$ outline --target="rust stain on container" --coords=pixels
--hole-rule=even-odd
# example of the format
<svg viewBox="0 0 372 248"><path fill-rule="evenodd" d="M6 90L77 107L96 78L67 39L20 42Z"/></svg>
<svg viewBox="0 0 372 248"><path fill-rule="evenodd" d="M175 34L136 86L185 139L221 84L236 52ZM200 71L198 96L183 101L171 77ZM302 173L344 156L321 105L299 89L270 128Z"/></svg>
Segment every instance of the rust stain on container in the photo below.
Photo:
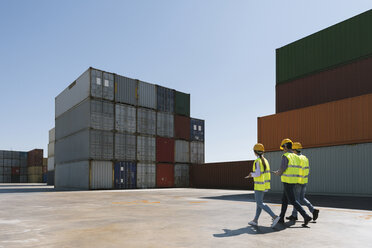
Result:
<svg viewBox="0 0 372 248"><path fill-rule="evenodd" d="M198 165L192 165L190 168L190 182L192 187L203 188L235 189L240 189L253 190L253 180L243 178L246 176L252 171L253 161L237 161L233 162L210 163Z"/></svg>
<svg viewBox="0 0 372 248"><path fill-rule="evenodd" d="M372 93L372 57L359 60L355 62L329 70L318 73L302 78L291 81L287 83L279 84L276 87L276 113L278 113L305 107L324 103L362 95Z"/></svg>
<svg viewBox="0 0 372 248"><path fill-rule="evenodd" d="M316 147L372 142L372 94L360 96L318 105L258 118L258 142L265 144L266 151L276 151L280 150L280 143L283 138L289 138L295 141L300 141L305 148Z"/></svg>

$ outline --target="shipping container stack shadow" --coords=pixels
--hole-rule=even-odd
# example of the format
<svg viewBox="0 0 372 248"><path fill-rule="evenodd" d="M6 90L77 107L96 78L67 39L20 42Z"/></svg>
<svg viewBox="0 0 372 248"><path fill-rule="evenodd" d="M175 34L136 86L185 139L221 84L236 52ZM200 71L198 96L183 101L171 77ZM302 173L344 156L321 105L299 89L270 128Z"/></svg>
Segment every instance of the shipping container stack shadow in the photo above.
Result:
<svg viewBox="0 0 372 248"><path fill-rule="evenodd" d="M95 69L90 68L60 94L56 98L55 185L56 189L125 189L167 187L189 187L189 169L191 160L200 163L204 163L204 137L196 142L197 151L194 159L190 153L191 128L190 113L190 95L175 90ZM198 123L195 131L204 133L204 121L195 119Z"/></svg>
<svg viewBox="0 0 372 248"><path fill-rule="evenodd" d="M263 143L267 151L266 156L275 170L279 167L282 153L279 149L280 143L283 138L288 138L301 142L304 147L303 152L310 159L310 174L307 192L311 194L372 196L372 169L370 165L372 141L372 59L372 30L369 26L372 22L372 9L361 14L280 48L276 50L276 114L258 118L258 142ZM282 188L280 177L272 176L272 190L280 192Z"/></svg>

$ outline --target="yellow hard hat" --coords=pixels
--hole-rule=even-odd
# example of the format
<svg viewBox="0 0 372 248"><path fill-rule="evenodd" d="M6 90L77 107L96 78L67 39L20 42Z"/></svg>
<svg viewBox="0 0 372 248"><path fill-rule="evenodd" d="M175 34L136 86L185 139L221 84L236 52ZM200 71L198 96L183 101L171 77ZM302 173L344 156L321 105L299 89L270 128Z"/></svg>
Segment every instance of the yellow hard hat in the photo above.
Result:
<svg viewBox="0 0 372 248"><path fill-rule="evenodd" d="M294 142L292 147L293 149L298 150L303 149L303 148L300 142Z"/></svg>
<svg viewBox="0 0 372 248"><path fill-rule="evenodd" d="M259 151L264 152L264 145L260 143L256 143L258 144L255 144L253 150L255 151Z"/></svg>
<svg viewBox="0 0 372 248"><path fill-rule="evenodd" d="M283 147L282 146L287 143L289 143L293 144L293 142L288 138L286 138L282 140L280 147L281 150L283 150Z"/></svg>

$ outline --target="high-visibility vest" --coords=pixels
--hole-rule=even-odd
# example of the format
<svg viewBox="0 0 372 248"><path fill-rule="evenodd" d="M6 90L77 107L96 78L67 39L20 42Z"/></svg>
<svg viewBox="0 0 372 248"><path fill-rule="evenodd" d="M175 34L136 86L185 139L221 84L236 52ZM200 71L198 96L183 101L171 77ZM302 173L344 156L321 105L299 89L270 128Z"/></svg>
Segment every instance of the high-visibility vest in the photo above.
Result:
<svg viewBox="0 0 372 248"><path fill-rule="evenodd" d="M302 176L300 184L306 184L308 183L309 167L309 162L307 157L303 155L298 155L301 161L301 178Z"/></svg>
<svg viewBox="0 0 372 248"><path fill-rule="evenodd" d="M295 184L301 183L302 179L301 172L302 171L301 162L299 156L293 153L286 153L282 155L285 156L288 160L288 166L286 170L283 173L281 177L281 181L284 183Z"/></svg>
<svg viewBox="0 0 372 248"><path fill-rule="evenodd" d="M258 177L254 177L254 190L261 191L269 190L270 188L270 179L271 181L270 167L268 161L264 158L263 158L265 162L266 166L266 170L264 170L264 167L261 158L258 158L254 161L253 166L253 171L256 171L256 162L259 162L259 167L261 168L257 168L260 170L260 176Z"/></svg>

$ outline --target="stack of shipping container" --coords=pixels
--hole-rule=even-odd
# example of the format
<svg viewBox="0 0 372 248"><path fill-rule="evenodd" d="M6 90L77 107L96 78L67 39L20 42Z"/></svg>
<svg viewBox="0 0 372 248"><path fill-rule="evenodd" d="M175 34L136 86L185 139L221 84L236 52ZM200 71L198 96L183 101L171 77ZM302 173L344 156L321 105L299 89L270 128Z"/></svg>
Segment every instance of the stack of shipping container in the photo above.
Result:
<svg viewBox="0 0 372 248"><path fill-rule="evenodd" d="M47 172L47 184L50 185L54 185L54 166L55 168L54 162L55 136L55 128L53 128L49 130L49 134L48 153Z"/></svg>
<svg viewBox="0 0 372 248"><path fill-rule="evenodd" d="M55 142L55 188L106 189L117 188L121 189L167 187L187 187L189 183L189 167L191 163L204 163L204 121L190 118L190 95L167 88L95 69L90 68L60 94L56 97Z"/></svg>
<svg viewBox="0 0 372 248"><path fill-rule="evenodd" d="M274 169L279 167L282 153L279 148L282 139L287 138L301 142L304 148L303 153L310 159L310 175L307 189L309 193L324 194L343 194L372 195L372 169L371 165L372 153L372 30L372 9L366 12L278 49L276 53L276 114L258 118L258 141L264 144L267 151L266 156ZM274 176L272 180L272 187L274 191L281 191L282 187L279 178Z"/></svg>
<svg viewBox="0 0 372 248"><path fill-rule="evenodd" d="M27 160L28 182L31 183L42 183L43 165L43 150L41 149L36 149L29 151L27 154Z"/></svg>

